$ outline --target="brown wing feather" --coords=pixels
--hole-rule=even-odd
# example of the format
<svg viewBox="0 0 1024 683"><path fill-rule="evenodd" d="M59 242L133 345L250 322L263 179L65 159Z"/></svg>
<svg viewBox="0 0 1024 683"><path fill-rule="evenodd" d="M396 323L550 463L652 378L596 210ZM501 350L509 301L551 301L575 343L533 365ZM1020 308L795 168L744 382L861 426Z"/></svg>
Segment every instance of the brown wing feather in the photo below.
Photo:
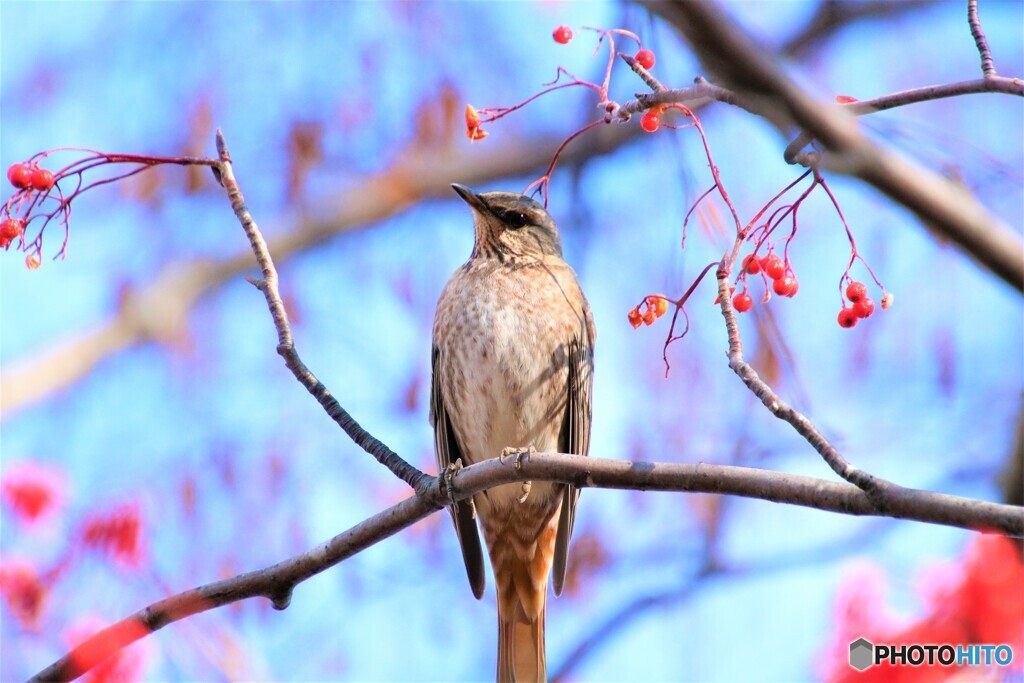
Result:
<svg viewBox="0 0 1024 683"><path fill-rule="evenodd" d="M588 455L591 428L593 368L593 324L588 311L584 311L586 325L580 337L576 337L569 343L566 411L559 438L559 451L572 454ZM555 544L553 564L553 586L556 596L561 594L566 572L569 544L573 530L576 505L579 497L579 489L571 485L566 485L563 497Z"/></svg>
<svg viewBox="0 0 1024 683"><path fill-rule="evenodd" d="M461 501L449 507L458 537L471 588L475 597L479 600L483 595L486 582L482 548L473 509L469 501ZM452 463L463 457L449 417L445 408L441 390L438 365L440 353L436 346L433 350L432 367L432 382L430 416L434 429L435 451L439 473L444 473Z"/></svg>

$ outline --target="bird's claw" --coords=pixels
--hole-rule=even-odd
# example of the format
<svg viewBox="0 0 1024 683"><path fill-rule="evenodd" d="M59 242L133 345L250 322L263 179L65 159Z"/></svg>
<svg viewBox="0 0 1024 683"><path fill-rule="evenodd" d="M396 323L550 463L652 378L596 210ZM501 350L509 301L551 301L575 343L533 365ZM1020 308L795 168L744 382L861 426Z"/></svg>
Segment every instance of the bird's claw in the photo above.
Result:
<svg viewBox="0 0 1024 683"><path fill-rule="evenodd" d="M524 455L532 456L536 454L536 448L532 445L526 448L516 447L505 447L499 457L499 463L504 464L505 457L512 457L514 460L514 466L517 471L521 469L521 460ZM522 495L516 499L518 503L522 504L528 499L532 486L532 481L523 481L521 489Z"/></svg>
<svg viewBox="0 0 1024 683"><path fill-rule="evenodd" d="M453 505L457 502L455 499L455 493L453 483L454 478L463 467L461 458L457 458L455 462L449 464L445 470L443 476L446 494Z"/></svg>
<svg viewBox="0 0 1024 683"><path fill-rule="evenodd" d="M525 503L529 496L532 488L532 481L523 481L521 489L522 493L521 497L516 499L519 504Z"/></svg>
<svg viewBox="0 0 1024 683"><path fill-rule="evenodd" d="M505 447L499 457L499 463L504 464L505 457L512 457L514 460L514 466L517 471L521 469L521 462L523 455L533 456L537 452L535 447L532 445L526 448L518 447Z"/></svg>

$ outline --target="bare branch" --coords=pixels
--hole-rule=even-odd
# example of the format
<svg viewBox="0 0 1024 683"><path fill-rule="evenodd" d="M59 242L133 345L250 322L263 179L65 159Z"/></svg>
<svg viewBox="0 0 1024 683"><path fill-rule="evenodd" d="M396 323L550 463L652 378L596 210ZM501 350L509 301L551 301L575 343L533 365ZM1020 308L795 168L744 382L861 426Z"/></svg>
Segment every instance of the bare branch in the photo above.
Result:
<svg viewBox="0 0 1024 683"><path fill-rule="evenodd" d="M794 57L802 56L813 48L820 45L820 36L834 33L847 25L867 19L885 18L934 5L937 0L902 0L896 3L889 0L824 0L819 4L817 12L800 32L785 43L779 50L784 54Z"/></svg>
<svg viewBox="0 0 1024 683"><path fill-rule="evenodd" d="M931 228L954 243L1016 289L1024 293L1024 245L1011 230L989 214L970 193L951 181L878 147L860 133L847 113L815 101L788 78L760 48L730 20L724 11L707 0L648 2L651 9L664 17L682 33L711 71L743 100L744 106L785 131L795 125L822 143L828 152L824 159L828 169L862 179L912 211Z"/></svg>
<svg viewBox="0 0 1024 683"><path fill-rule="evenodd" d="M978 14L977 0L968 0L968 19L971 32L981 58L981 65L984 77L988 79L997 75L993 62L992 55L982 28Z"/></svg>
<svg viewBox="0 0 1024 683"><path fill-rule="evenodd" d="M234 176L232 163L222 132L217 129L216 144L220 161L218 178L226 191L233 210L244 230L263 275L261 280L249 279L265 296L278 336L277 352L284 358L287 368L353 441L416 491L424 484L428 477L366 431L338 402L301 360L296 350L287 314L278 287L278 274L264 238L245 204L243 196Z"/></svg>
<svg viewBox="0 0 1024 683"><path fill-rule="evenodd" d="M636 462L543 452L503 463L496 457L462 469L450 480L454 500L461 500L493 486L526 480L571 483L579 487L671 491L727 494L858 516L890 517L1024 537L1024 508L911 489L902 489L881 508L863 491L855 486L798 475L727 465ZM413 496L304 553L267 568L208 584L157 602L98 633L33 677L30 681L67 681L84 674L82 654L89 651L91 662L99 652L110 654L151 632L190 615L247 598L262 596L270 599L278 610L288 607L293 587L451 503L442 477L430 478Z"/></svg>
<svg viewBox="0 0 1024 683"><path fill-rule="evenodd" d="M0 385L0 420L15 412L81 380L105 358L146 342L169 343L183 336L188 314L196 302L253 267L251 251L245 250L222 260L187 260L170 263L147 286L128 293L118 311L111 317L31 356L4 365L0 372L5 380ZM272 237L267 244L279 261L314 247L342 233L353 231L395 215L426 199L450 196L449 182L453 179L475 185L504 177L529 174L546 167L561 138L512 139L509 144L450 148L410 149L396 155L396 165L344 192L291 231ZM568 164L610 152L641 134L637 126L606 126L565 151L561 159Z"/></svg>

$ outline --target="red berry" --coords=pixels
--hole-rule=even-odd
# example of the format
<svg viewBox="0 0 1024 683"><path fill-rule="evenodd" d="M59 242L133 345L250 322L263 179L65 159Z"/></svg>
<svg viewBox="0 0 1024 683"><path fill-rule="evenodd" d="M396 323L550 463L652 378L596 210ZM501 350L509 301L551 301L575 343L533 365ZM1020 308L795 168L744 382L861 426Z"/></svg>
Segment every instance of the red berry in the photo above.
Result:
<svg viewBox="0 0 1024 683"><path fill-rule="evenodd" d="M8 179L13 186L19 189L28 188L31 184L31 170L27 165L20 163L15 163L10 166L7 172Z"/></svg>
<svg viewBox="0 0 1024 683"><path fill-rule="evenodd" d="M760 272L761 268L761 264L754 254L749 254L743 258L742 265L746 272L750 274L756 274Z"/></svg>
<svg viewBox="0 0 1024 683"><path fill-rule="evenodd" d="M798 284L796 278L792 276L784 276L774 280L773 285L773 289L776 294L789 297L794 295L798 288Z"/></svg>
<svg viewBox="0 0 1024 683"><path fill-rule="evenodd" d="M634 60L645 69L649 70L656 64L655 54L651 50L645 49L641 49L634 55Z"/></svg>
<svg viewBox="0 0 1024 683"><path fill-rule="evenodd" d="M573 31L567 25L561 25L554 30L553 35L553 39L560 44L567 44L573 39Z"/></svg>
<svg viewBox="0 0 1024 683"><path fill-rule="evenodd" d="M849 284L846 289L846 295L849 300L854 303L867 295L867 288L865 284L861 282L855 281Z"/></svg>
<svg viewBox="0 0 1024 683"><path fill-rule="evenodd" d="M858 323L858 317L853 308L845 307L841 309L838 315L838 322L841 327L846 328L852 328Z"/></svg>
<svg viewBox="0 0 1024 683"><path fill-rule="evenodd" d="M785 276L786 269L783 261L778 255L773 253L768 255L762 265L762 267L769 278L777 280Z"/></svg>
<svg viewBox="0 0 1024 683"><path fill-rule="evenodd" d="M649 109L641 119L641 127L647 132L652 133L658 130L660 124L658 116L653 114Z"/></svg>
<svg viewBox="0 0 1024 683"><path fill-rule="evenodd" d="M852 307L858 318L868 318L874 311L874 302L866 296L859 299Z"/></svg>
<svg viewBox="0 0 1024 683"><path fill-rule="evenodd" d="M794 277L792 277L792 283L791 287L789 291L785 296L792 298L798 293L799 289L799 284L798 280Z"/></svg>
<svg viewBox="0 0 1024 683"><path fill-rule="evenodd" d="M752 308L753 302L752 298L745 291L735 294L732 303L735 310L742 313L748 311Z"/></svg>
<svg viewBox="0 0 1024 683"><path fill-rule="evenodd" d="M54 175L50 170L38 167L31 168L31 176L30 181L33 188L38 191L45 192L51 189L54 184Z"/></svg>
<svg viewBox="0 0 1024 683"><path fill-rule="evenodd" d="M23 234L24 226L24 220L9 218L1 222L0 223L0 237L10 241L19 237Z"/></svg>

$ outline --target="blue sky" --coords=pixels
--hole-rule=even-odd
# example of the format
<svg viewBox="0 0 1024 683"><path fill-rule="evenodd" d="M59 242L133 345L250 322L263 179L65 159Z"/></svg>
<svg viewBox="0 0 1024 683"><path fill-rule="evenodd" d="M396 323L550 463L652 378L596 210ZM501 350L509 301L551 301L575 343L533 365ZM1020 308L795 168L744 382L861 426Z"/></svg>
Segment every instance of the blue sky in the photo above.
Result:
<svg viewBox="0 0 1024 683"><path fill-rule="evenodd" d="M601 68L586 33L564 47L549 38L557 24L629 27L658 53L657 75L666 83L685 86L702 69L671 33L634 6L611 3L38 3L0 4L0 166L61 145L161 155L183 153L190 119L204 101L225 133L250 207L268 235L283 234L347 189L399 159L414 134L416 112L435 100L443 82L478 107L513 104L535 93L560 65L589 78ZM0 471L25 458L58 464L68 471L74 494L61 521L43 539L24 532L3 515L0 553L51 561L87 511L130 498L142 501L154 561L144 572L127 574L90 559L59 583L42 634L25 633L3 610L0 679L24 678L61 654L65 627L84 613L114 620L174 591L274 562L332 536L405 495L404 487L342 436L282 367L262 298L239 277L197 304L181 344L140 346L111 357L80 382L34 406L3 416ZM776 389L813 419L856 465L902 484L997 500L995 478L1008 452L1024 374L1020 296L923 231L912 217L853 180L830 178L863 254L896 297L897 305L850 331L838 329L836 286L848 252L841 226L823 196L807 202L791 255L802 285L798 298L769 304L791 356ZM663 324L633 332L624 313L649 292L678 295L727 244L697 226L679 250L681 217L711 181L694 131L663 131L582 166L555 171L550 206L599 326L592 456L692 462L728 462L739 449L746 463L831 479L831 472L797 436L758 406L726 367L724 332L709 281L690 308L692 333L669 350L672 372L663 379ZM862 520L738 499L729 503L718 551L726 564L750 569L638 614L581 661L570 677L582 680L798 680L811 678L832 622L834 591L851 565L869 558L890 573L896 610L913 615L920 568L961 554L969 533L909 523ZM447 518L439 515L298 587L291 607L280 614L254 602L171 626L152 638L148 680L481 680L493 676L494 594L472 600ZM472 246L470 215L453 194L278 263L297 318L296 339L303 358L358 420L415 465L433 468L427 405L430 330L437 294ZM149 205L115 186L88 193L76 201L69 257L29 273L16 253L0 254L0 367L4 368L96 325L115 311L119 289L146 284L168 261L223 257L245 248L244 237L218 192L183 193L182 172L169 170ZM576 534L598 541L606 560L577 593L548 603L548 665L554 672L593 626L643 595L679 593L697 572L700 496L585 491ZM910 18L862 23L788 69L823 100L841 93L864 98L921 85L977 78L979 62L960 5L940 4ZM957 172L996 216L1020 233L1023 126L1020 100L984 94L901 109L862 122L871 134L939 171ZM720 105L702 116L717 163L741 214L747 216L798 174L780 159L784 143L770 126ZM489 128L492 137L472 148L545 134L567 135L594 116L588 93L555 93ZM286 137L293 122L322 123L324 155L299 203L286 200ZM729 9L768 44L780 44L812 15L813 2L739 2ZM1019 2L984 2L982 14L1000 74L1024 75ZM617 69L611 96L625 101L643 85ZM741 320L751 359L762 345L751 315ZM196 512L185 514L180 487L196 481ZM533 177L507 178L483 189L523 189ZM827 558L813 552L848 536L852 540Z"/></svg>

